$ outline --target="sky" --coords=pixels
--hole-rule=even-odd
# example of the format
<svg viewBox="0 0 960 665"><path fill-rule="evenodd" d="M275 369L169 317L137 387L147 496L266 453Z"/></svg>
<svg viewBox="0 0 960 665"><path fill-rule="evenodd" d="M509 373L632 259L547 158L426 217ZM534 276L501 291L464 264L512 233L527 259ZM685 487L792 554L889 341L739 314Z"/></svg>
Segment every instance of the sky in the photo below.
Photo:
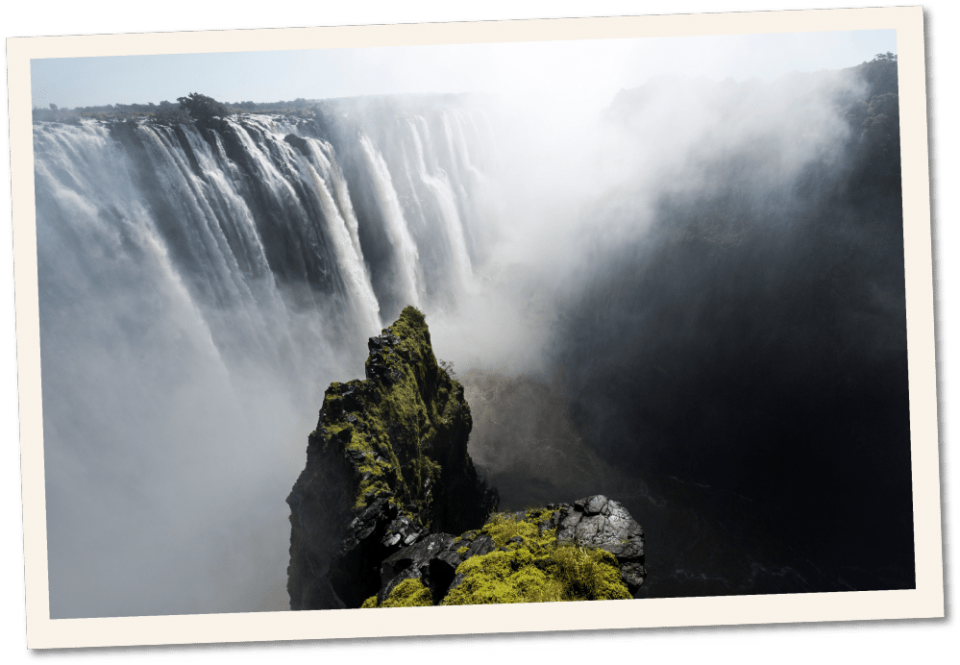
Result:
<svg viewBox="0 0 960 665"><path fill-rule="evenodd" d="M812 71L850 67L873 58L877 53L896 52L896 31L830 32L483 44L139 56L42 59L32 60L33 105L42 108L51 103L68 107L172 101L191 92L199 92L227 102L267 102L402 93L519 92L563 91L606 101L619 89L639 86L656 75L704 76L718 81L729 77L739 81L757 77L769 81L792 71Z"/></svg>

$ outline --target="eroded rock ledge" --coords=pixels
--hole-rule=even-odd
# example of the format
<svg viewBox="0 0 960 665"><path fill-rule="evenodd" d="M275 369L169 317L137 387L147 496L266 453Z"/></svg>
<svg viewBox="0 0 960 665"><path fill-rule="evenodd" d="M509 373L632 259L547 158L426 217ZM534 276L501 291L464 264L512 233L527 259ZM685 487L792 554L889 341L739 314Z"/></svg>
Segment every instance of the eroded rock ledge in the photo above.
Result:
<svg viewBox="0 0 960 665"><path fill-rule="evenodd" d="M316 430L308 437L307 464L288 497L292 526L288 588L292 609L318 609L358 606L379 588L379 566L384 559L432 531L463 531L481 526L489 513L497 508L497 494L478 475L467 453L467 440L473 424L462 386L437 364L423 314L408 306L394 324L368 341L369 355L365 367L366 379L333 384L327 389Z"/></svg>
<svg viewBox="0 0 960 665"><path fill-rule="evenodd" d="M288 582L291 610L359 607L630 598L643 582L643 531L619 503L600 496L518 513L496 513L498 496L477 473L466 448L473 421L460 384L436 362L423 313L408 306L394 324L369 340L364 379L332 384L326 391L316 430L308 437L307 463L288 497L292 530Z"/></svg>

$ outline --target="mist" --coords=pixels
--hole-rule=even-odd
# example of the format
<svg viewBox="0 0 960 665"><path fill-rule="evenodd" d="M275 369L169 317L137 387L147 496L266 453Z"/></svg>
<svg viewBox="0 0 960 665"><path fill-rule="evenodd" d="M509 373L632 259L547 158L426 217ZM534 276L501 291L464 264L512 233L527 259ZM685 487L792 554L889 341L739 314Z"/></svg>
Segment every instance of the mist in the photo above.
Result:
<svg viewBox="0 0 960 665"><path fill-rule="evenodd" d="M599 492L619 497L649 533L651 577L643 592L651 597L912 588L914 577L905 317L895 62L881 59L851 70L785 76L772 82L663 77L618 93L593 123L566 134L540 121L551 105L506 115L530 120L507 145L506 205L517 222L505 230L501 266L487 288L477 319L490 346L511 351L510 363L469 362L460 373L477 416L470 450L512 509Z"/></svg>
<svg viewBox="0 0 960 665"><path fill-rule="evenodd" d="M362 377L367 341L410 303L425 311L438 358L452 362L475 417L469 452L510 509L604 493L624 503L648 533L651 596L910 587L913 573L902 251L894 60L855 69L740 81L673 75L621 90L612 75L583 88L586 75L550 77L534 86L485 83L472 95L401 94L325 100L301 116L239 115L211 128L87 120L35 125L38 239L51 618L285 610L289 531L286 497L305 460L306 440L328 383ZM877 557L878 533L891 544Z"/></svg>

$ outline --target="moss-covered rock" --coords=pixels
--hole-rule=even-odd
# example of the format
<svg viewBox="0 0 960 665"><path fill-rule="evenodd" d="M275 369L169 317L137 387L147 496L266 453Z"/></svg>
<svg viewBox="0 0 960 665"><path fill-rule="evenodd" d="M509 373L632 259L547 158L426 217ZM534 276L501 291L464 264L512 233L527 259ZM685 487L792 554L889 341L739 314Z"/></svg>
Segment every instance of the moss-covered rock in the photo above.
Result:
<svg viewBox="0 0 960 665"><path fill-rule="evenodd" d="M420 579L416 578L408 578L396 586L380 607L401 607L430 606L434 604L430 590L426 587Z"/></svg>
<svg viewBox="0 0 960 665"><path fill-rule="evenodd" d="M645 578L643 530L618 503L601 496L514 513L495 513L498 495L479 478L466 449L473 421L460 384L436 362L423 313L408 306L394 324L369 341L366 379L331 384L325 394L316 430L308 437L307 464L288 497L292 527L288 584L292 609L307 609L597 600L631 598Z"/></svg>
<svg viewBox="0 0 960 665"><path fill-rule="evenodd" d="M429 532L459 532L480 526L497 504L496 492L488 487L478 475L466 450L473 421L460 384L437 364L423 313L408 306L394 324L369 340L364 379L331 384L325 394L316 430L308 437L307 463L287 500L291 508L291 560L287 575L292 610L359 606L379 588L379 566L385 558Z"/></svg>
<svg viewBox="0 0 960 665"><path fill-rule="evenodd" d="M620 578L620 569L616 557L602 549L588 548L578 544L558 542L556 527L552 525L556 510L536 510L521 514L496 514L480 531L490 536L499 549L490 553L469 558L457 568L455 581L442 601L444 605L626 599L632 597Z"/></svg>
<svg viewBox="0 0 960 665"><path fill-rule="evenodd" d="M446 605L627 599L638 590L645 576L642 529L618 503L598 495L569 504L552 505L524 512L495 514L479 529L468 531L455 538L447 534L432 534L417 544L400 550L387 559L381 567L381 590L371 606L382 606L400 584L408 584L410 579L420 579L436 604Z"/></svg>

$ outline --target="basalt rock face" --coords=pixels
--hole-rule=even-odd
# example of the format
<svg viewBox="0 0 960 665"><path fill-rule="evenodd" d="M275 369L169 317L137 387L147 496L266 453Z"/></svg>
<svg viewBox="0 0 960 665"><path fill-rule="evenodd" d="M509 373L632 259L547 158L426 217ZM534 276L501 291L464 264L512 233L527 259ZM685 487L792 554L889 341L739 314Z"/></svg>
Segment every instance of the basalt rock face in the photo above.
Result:
<svg viewBox="0 0 960 665"><path fill-rule="evenodd" d="M369 341L369 355L365 366L366 379L332 384L326 392L317 427L308 439L307 464L288 497L292 526L288 582L291 610L355 607L379 591L381 562L431 533L448 532L458 533L481 526L498 504L497 494L480 478L467 453L467 442L473 421L461 387L436 361L424 317L419 311L408 306L394 324Z"/></svg>

